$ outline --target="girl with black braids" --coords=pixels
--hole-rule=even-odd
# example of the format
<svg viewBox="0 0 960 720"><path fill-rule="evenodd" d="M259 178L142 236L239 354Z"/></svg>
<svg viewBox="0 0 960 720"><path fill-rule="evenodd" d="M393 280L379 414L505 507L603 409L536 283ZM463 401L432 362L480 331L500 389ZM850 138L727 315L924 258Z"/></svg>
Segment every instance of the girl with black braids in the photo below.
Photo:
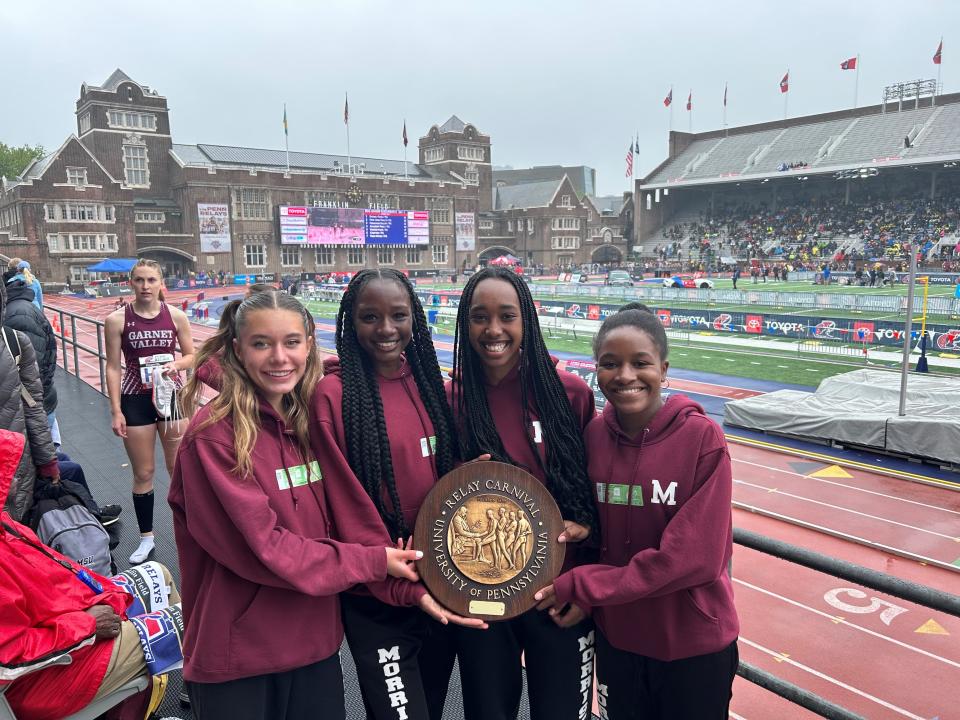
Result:
<svg viewBox="0 0 960 720"><path fill-rule="evenodd" d="M343 460L335 474L327 473L327 493L361 485L390 535L400 546L411 535L420 505L435 482L454 467L459 458L458 443L435 352L421 305L406 277L394 269L360 271L352 279L343 296L337 317L336 345L339 358L327 359L315 403L317 442L333 442L336 446L326 454L340 453ZM405 717L440 720L456 650L449 630L414 609L385 604L361 590L342 595L342 612L347 638L357 669L368 718L397 718L401 700ZM436 618L440 608L428 594L420 598L421 607ZM443 611L443 618L483 628L481 621L464 619ZM340 535L348 539L353 529L334 517ZM398 663L399 673L385 676L384 662Z"/></svg>
<svg viewBox="0 0 960 720"><path fill-rule="evenodd" d="M595 414L593 394L582 378L557 370L543 340L534 303L526 283L511 270L488 267L470 278L462 293L456 322L454 375L446 390L456 418L465 457L488 453L496 461L511 463L534 475L550 489L566 522L560 542L583 540L598 529L597 512L587 474L582 431ZM511 620L496 623L485 633L457 631L459 662L467 720L506 720L516 718L521 694L521 653L524 653L532 720L576 720L589 714L592 685L593 624L587 617L567 628L558 627L544 611L535 608ZM569 569L586 559L569 547L564 567Z"/></svg>

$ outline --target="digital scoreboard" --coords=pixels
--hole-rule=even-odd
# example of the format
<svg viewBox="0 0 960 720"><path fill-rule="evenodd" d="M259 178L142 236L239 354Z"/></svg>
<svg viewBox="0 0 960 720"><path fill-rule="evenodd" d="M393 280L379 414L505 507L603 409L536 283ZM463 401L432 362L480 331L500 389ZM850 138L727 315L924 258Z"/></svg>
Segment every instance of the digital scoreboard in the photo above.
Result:
<svg viewBox="0 0 960 720"><path fill-rule="evenodd" d="M428 245L430 236L428 211L410 211L292 206L282 206L278 209L281 244L316 245Z"/></svg>

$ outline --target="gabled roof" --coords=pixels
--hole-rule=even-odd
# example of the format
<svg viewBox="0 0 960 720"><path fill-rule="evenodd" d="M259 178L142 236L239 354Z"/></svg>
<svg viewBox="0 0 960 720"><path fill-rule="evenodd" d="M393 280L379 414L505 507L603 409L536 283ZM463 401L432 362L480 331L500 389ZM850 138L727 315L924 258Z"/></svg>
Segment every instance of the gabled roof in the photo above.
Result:
<svg viewBox="0 0 960 720"><path fill-rule="evenodd" d="M29 185L35 180L41 179L49 167L57 158L68 144L75 140L78 144L87 154L93 162L107 177L112 182L120 184L107 170L86 146L79 139L76 135L71 134L57 150L31 162L19 177L12 182L4 179L3 187L5 191L22 184Z"/></svg>
<svg viewBox="0 0 960 720"><path fill-rule="evenodd" d="M619 215L622 211L625 204L625 199L621 196L616 195L610 196L593 196L587 195L586 198L600 214L607 213L615 215Z"/></svg>
<svg viewBox="0 0 960 720"><path fill-rule="evenodd" d="M134 80L125 73L121 69L117 68L110 75L100 86L97 86L84 83L83 86L86 90L98 90L110 92L116 92L119 85L125 82L129 82L139 86L145 95L155 96L159 97L158 93L149 87Z"/></svg>
<svg viewBox="0 0 960 720"><path fill-rule="evenodd" d="M124 81L131 82L135 82L118 67L104 82L101 86L101 89L109 90L115 92L118 86Z"/></svg>
<svg viewBox="0 0 960 720"><path fill-rule="evenodd" d="M189 145L173 144L171 152L181 166L232 167L243 169L285 169L287 165L286 151L205 144ZM369 175L406 176L416 179L430 178L429 174L416 163L393 160L352 156L349 160L354 163L366 163L365 174ZM346 167L348 160L347 156L290 151L289 156L290 169L320 172L334 172L336 168Z"/></svg>
<svg viewBox="0 0 960 720"><path fill-rule="evenodd" d="M466 126L464 122L455 115L452 115L443 125L438 128L441 133L455 132L458 133L462 133Z"/></svg>
<svg viewBox="0 0 960 720"><path fill-rule="evenodd" d="M494 198L493 209L498 210L517 209L549 206L564 180L546 180L548 181L526 183L514 185L506 185L494 188Z"/></svg>

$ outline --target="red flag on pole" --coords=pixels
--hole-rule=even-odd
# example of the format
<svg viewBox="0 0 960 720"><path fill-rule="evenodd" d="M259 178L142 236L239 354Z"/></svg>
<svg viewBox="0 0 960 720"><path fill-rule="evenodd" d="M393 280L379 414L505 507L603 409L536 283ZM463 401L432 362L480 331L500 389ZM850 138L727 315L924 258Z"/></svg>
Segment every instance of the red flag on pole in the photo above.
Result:
<svg viewBox="0 0 960 720"><path fill-rule="evenodd" d="M854 57L847 60L843 61L840 65L841 70L855 70L857 63L857 59L858 58Z"/></svg>
<svg viewBox="0 0 960 720"><path fill-rule="evenodd" d="M671 89L666 97L664 98L663 103L665 107L669 107L672 103L672 87Z"/></svg>
<svg viewBox="0 0 960 720"><path fill-rule="evenodd" d="M349 120L348 99L347 94L345 94L344 117L344 124L348 124Z"/></svg>
<svg viewBox="0 0 960 720"><path fill-rule="evenodd" d="M691 112L692 108L692 90L691 90L688 96L687 104L686 105L686 110Z"/></svg>
<svg viewBox="0 0 960 720"><path fill-rule="evenodd" d="M407 147L408 143L408 139L406 125L404 119L402 137L404 147Z"/></svg>
<svg viewBox="0 0 960 720"><path fill-rule="evenodd" d="M634 152L634 145L631 140L630 146L626 155L626 171L625 176L629 178L633 176Z"/></svg>
<svg viewBox="0 0 960 720"><path fill-rule="evenodd" d="M942 60L942 40L941 40L935 53L933 57L933 63L939 65L941 64Z"/></svg>
<svg viewBox="0 0 960 720"><path fill-rule="evenodd" d="M781 93L787 93L789 89L789 70L783 77L780 82L780 89Z"/></svg>

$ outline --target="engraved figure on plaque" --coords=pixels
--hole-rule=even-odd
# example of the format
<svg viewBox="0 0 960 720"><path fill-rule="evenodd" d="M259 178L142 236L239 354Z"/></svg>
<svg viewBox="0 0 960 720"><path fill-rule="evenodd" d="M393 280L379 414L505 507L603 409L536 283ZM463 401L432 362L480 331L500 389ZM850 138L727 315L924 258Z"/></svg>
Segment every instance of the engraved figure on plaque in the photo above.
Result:
<svg viewBox="0 0 960 720"><path fill-rule="evenodd" d="M457 509L449 525L449 547L454 565L468 578L483 584L497 584L509 581L522 570L533 550L533 539L530 522L525 510L507 497L494 495L478 495L470 498Z"/></svg>

